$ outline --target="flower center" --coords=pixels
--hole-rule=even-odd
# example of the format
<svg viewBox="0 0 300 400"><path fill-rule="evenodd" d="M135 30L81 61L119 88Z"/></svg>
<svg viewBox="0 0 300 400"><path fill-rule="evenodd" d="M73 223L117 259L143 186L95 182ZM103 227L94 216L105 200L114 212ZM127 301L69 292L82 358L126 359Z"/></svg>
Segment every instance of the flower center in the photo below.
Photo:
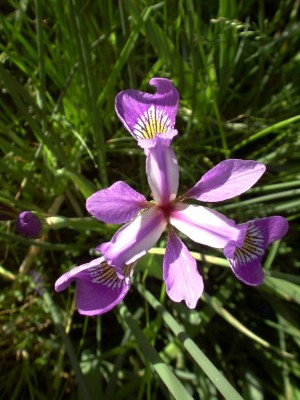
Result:
<svg viewBox="0 0 300 400"><path fill-rule="evenodd" d="M158 205L159 209L163 212L165 218L169 221L169 219L170 215L173 210L174 206L174 204L175 203L171 202L166 205Z"/></svg>

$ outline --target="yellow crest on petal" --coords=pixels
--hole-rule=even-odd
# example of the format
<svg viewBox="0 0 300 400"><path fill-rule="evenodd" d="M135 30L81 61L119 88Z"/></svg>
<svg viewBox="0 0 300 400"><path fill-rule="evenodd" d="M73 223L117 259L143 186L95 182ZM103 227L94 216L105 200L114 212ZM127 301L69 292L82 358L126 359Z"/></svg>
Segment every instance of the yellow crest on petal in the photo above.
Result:
<svg viewBox="0 0 300 400"><path fill-rule="evenodd" d="M138 138L145 139L149 139L153 138L157 134L164 133L168 132L171 128L171 122L168 116L163 109L159 109L152 105L147 111L143 113L134 126L134 130L133 131L134 135Z"/></svg>

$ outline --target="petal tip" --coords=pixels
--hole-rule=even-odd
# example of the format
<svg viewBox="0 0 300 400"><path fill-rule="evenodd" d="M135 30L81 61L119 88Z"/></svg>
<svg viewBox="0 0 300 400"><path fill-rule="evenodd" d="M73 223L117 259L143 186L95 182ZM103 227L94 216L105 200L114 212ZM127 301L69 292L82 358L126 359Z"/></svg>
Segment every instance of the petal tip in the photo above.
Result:
<svg viewBox="0 0 300 400"><path fill-rule="evenodd" d="M60 292L66 289L70 284L70 282L65 278L65 274L58 279L57 280L54 285L54 288L56 292Z"/></svg>

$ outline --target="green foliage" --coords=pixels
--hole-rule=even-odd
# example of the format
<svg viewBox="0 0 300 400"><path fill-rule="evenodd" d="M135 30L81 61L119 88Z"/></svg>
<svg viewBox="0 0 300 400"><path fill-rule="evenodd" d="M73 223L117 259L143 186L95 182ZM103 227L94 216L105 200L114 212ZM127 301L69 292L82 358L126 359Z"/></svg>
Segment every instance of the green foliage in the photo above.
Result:
<svg viewBox="0 0 300 400"><path fill-rule="evenodd" d="M0 124L1 174L0 203L37 212L43 221L43 236L37 240L28 240L16 235L13 222L1 222L0 309L0 392L3 398L20 399L167 399L267 399L289 400L299 399L299 314L300 292L299 286L300 146L300 46L299 3L291 0L283 1L153 1L122 0L80 1L9 0L3 3L0 19ZM58 277L73 266L91 260L96 246L111 237L117 227L98 223L87 216L84 201L91 193L118 180L124 180L143 193L148 194L142 152L117 119L114 110L114 99L117 92L129 87L149 91L148 81L152 76L169 77L180 91L180 105L176 125L180 133L173 144L180 166L182 192L195 183L206 170L225 158L255 159L267 164L267 172L256 186L240 198L218 205L218 209L239 222L275 214L284 215L290 222L290 231L282 241L271 246L264 261L266 280L260 288L249 288L236 281L220 253L192 242L188 243L204 277L206 290L195 311L171 302L166 296L161 269L165 238L138 264L133 287L123 303L115 310L98 318L83 318L76 313L73 287L61 294L55 294L53 284Z"/></svg>

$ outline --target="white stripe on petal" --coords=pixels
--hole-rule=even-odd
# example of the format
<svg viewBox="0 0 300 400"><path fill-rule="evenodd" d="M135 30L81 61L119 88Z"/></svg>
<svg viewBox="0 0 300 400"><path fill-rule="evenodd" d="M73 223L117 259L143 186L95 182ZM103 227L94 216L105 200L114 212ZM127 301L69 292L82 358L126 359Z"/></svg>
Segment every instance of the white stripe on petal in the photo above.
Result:
<svg viewBox="0 0 300 400"><path fill-rule="evenodd" d="M154 206L137 216L136 219L120 228L110 241L102 244L97 248L104 256L107 261L112 265L121 268L126 264L130 264L145 254L157 241L166 227L167 222L161 210Z"/></svg>
<svg viewBox="0 0 300 400"><path fill-rule="evenodd" d="M177 203L170 215L170 223L183 233L196 242L213 247L220 248L224 248L229 241L233 240L237 240L239 233L242 228L238 227L233 220L229 219L217 211L201 206L183 204L181 203Z"/></svg>

